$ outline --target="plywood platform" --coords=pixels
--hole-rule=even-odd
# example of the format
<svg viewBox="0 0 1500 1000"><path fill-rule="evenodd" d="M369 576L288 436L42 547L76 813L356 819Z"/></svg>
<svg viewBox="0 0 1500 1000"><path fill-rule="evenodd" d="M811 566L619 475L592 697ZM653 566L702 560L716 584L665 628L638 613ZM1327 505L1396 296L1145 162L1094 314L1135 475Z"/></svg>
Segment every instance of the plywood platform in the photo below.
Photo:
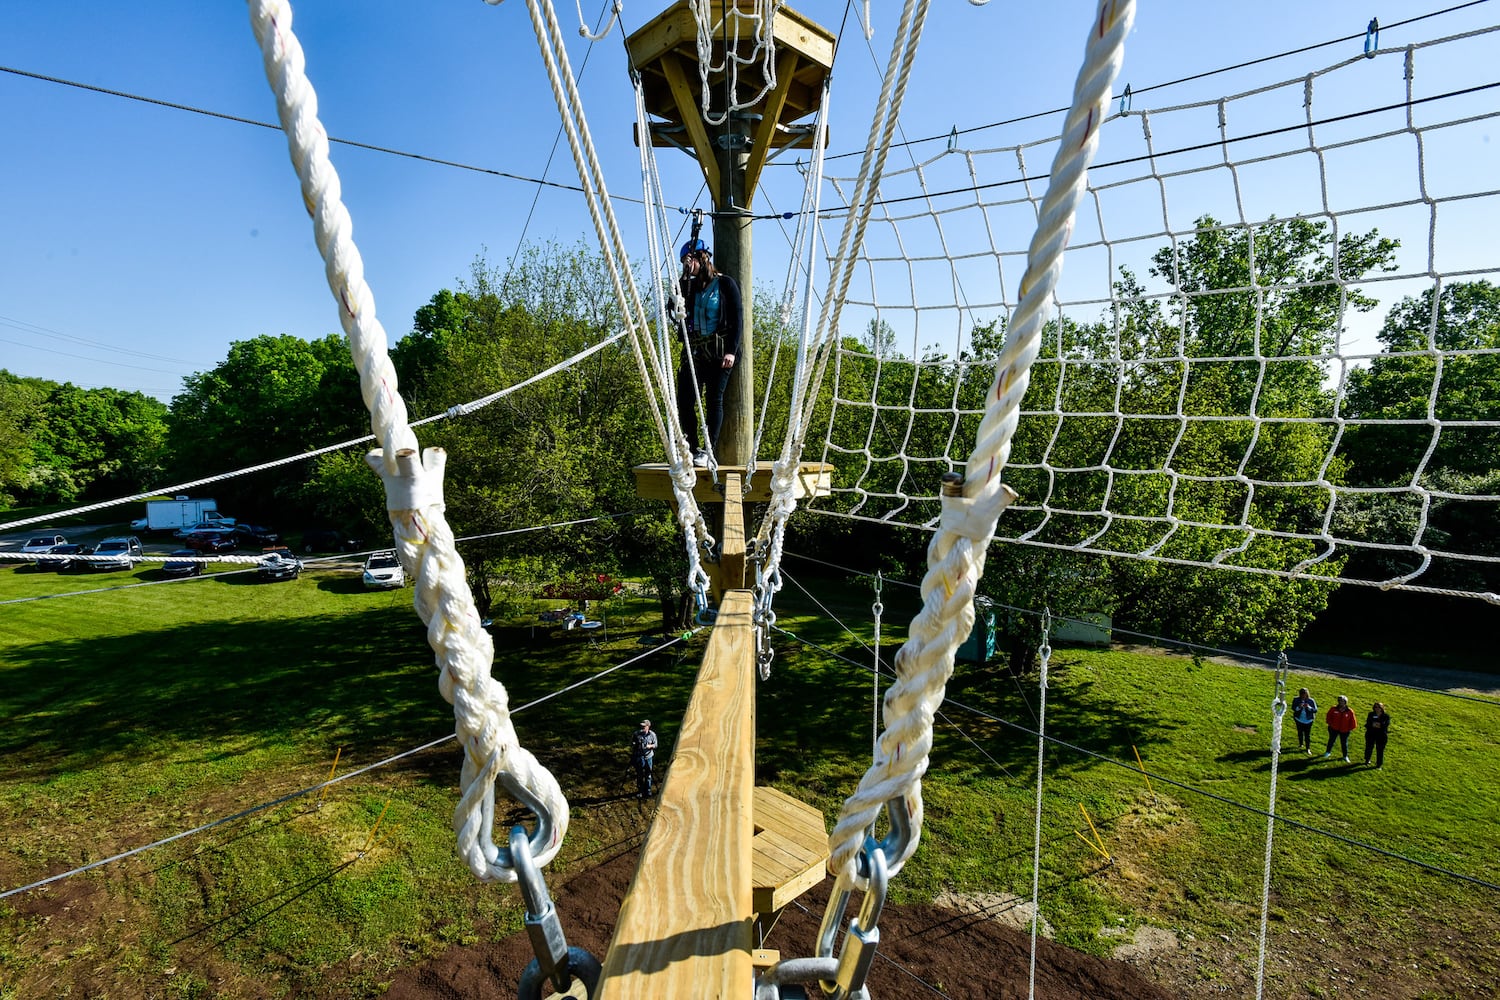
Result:
<svg viewBox="0 0 1500 1000"><path fill-rule="evenodd" d="M772 787L759 785L753 790L752 803L754 835L752 843L752 905L757 914L775 913L823 880L829 855L825 820L820 811Z"/></svg>

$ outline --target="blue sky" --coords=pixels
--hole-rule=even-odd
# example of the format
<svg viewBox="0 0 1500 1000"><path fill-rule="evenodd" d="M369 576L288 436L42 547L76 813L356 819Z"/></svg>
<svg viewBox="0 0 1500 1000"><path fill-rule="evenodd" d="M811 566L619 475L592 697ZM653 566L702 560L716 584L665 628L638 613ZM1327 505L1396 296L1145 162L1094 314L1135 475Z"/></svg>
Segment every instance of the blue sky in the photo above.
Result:
<svg viewBox="0 0 1500 1000"><path fill-rule="evenodd" d="M282 332L314 339L339 328L280 132L0 72L5 152L0 158L0 366L24 375L142 390L169 400L185 374L213 367L233 341ZM559 123L524 4L515 0L494 8L478 0L309 0L292 6L324 123L331 135L531 178L577 183L565 145L548 166ZM581 198L570 191L344 146L332 150L380 316L393 340L408 331L414 310L467 273L477 254L501 265L522 240L593 240ZM260 121L275 121L275 111L243 3L166 0L146 7L104 2L1 0L0 66ZM1068 101L1094 4L1078 0L1041 4L993 0L986 6L944 0L934 5L902 120L908 140L1061 108ZM1438 2L1369 4L1272 0L1250 7L1189 0L1140 3L1120 80L1137 89L1361 32L1373 13L1387 25L1452 5ZM806 0L796 8L836 32L843 25L832 98L832 153L854 152L864 141L897 13L896 3L875 3L873 40L867 43L858 23L862 3ZM577 35L574 5L558 5L575 71L587 59L580 84L613 193L639 197L640 183L620 28L593 46ZM1133 107L1192 103L1298 76L1360 53L1352 42L1152 92ZM1489 25L1499 19L1500 3L1483 3L1381 34L1384 49ZM757 283L776 292L786 269L786 224L756 224ZM669 202L707 207L697 166L680 153L659 153ZM800 200L801 176L788 165L768 167L756 209L792 210ZM1040 140L1058 127L1056 115L965 136L964 144L990 147ZM1473 80L1500 73L1500 42L1484 39L1462 51ZM1487 130L1474 149L1450 159L1472 175L1500 176ZM1497 220L1492 199L1478 203L1471 230L1452 236L1452 246L1486 244ZM1291 109L1247 103L1235 126L1280 127ZM616 205L629 242L645 251L640 207L625 201ZM623 25L633 31L666 5L626 0ZM941 140L899 152L893 168L935 155L947 145ZM1106 131L1100 160L1140 143ZM1360 84L1349 106L1387 100L1374 85ZM1376 186L1383 165L1371 161L1353 172ZM1399 65L1387 59L1383 85L1399 88ZM1427 61L1423 86L1450 69ZM591 26L608 3L584 0ZM835 160L830 172L854 172L856 157ZM927 278L909 277L921 297Z"/></svg>

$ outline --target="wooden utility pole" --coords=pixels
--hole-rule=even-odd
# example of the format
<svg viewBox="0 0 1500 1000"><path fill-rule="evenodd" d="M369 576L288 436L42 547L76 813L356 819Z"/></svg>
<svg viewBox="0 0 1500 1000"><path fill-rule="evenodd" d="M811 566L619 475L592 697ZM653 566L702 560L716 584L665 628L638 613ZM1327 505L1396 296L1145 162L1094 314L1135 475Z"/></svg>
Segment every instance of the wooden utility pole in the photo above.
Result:
<svg viewBox="0 0 1500 1000"><path fill-rule="evenodd" d="M753 493L754 377L752 207L760 173L774 150L811 143L813 126L797 123L817 113L833 56L835 36L788 7L778 7L768 34L773 40L774 87L754 69L751 33L725 29L737 10L748 16L754 12L754 0L724 0L714 5L721 17L712 39L711 71L707 87L709 114L704 116L704 85L698 57L698 23L687 0L680 0L625 40L633 70L640 74L647 110L652 118L648 136L636 135L636 141L687 151L699 161L713 204L713 250L716 269L734 278L741 291L741 345L724 395L724 419L716 448L721 475L736 473L747 498ZM715 596L745 586L743 551L731 552L727 537L719 564L709 567ZM640 496L672 496L667 465L636 467ZM735 66L740 99L765 88L765 94L753 106L730 111L726 66ZM829 486L826 466L807 462L800 486L825 495ZM702 499L715 506L724 504L725 484L709 482L714 491ZM717 534L728 522L721 507L714 521ZM699 470L700 486L705 484L709 473Z"/></svg>
<svg viewBox="0 0 1500 1000"><path fill-rule="evenodd" d="M703 170L714 209L713 251L716 268L734 278L742 292L741 347L726 391L724 420L716 454L722 467L753 465L754 390L753 271L750 218L760 172L773 150L811 143L811 126L796 123L816 114L833 57L834 35L786 6L778 8L768 34L773 38L775 83L754 106L729 111L729 80L722 71L711 73L707 87L710 115L723 124L712 125L703 114L704 89L698 59L698 23L686 0L675 4L626 39L632 66L641 75L648 113L653 117L649 140L654 146L679 148L695 156ZM722 0L712 6L722 21L712 40L711 65L724 68L740 60L737 101L767 85L751 60L754 38L724 27L738 11L747 18L755 13L754 0ZM730 54L728 34L738 39L738 48Z"/></svg>

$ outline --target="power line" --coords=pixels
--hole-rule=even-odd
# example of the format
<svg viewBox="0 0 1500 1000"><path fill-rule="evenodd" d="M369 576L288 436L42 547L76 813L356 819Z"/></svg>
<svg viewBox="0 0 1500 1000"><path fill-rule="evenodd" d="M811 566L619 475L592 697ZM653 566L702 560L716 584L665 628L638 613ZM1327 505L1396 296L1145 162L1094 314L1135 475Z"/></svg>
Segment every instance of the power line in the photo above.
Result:
<svg viewBox="0 0 1500 1000"><path fill-rule="evenodd" d="M194 363L184 359L163 356L121 347L68 334L22 320L0 315L0 325L8 326L18 331L67 341L77 344L142 358L176 364L189 365Z"/></svg>
<svg viewBox="0 0 1500 1000"><path fill-rule="evenodd" d="M178 372L98 358L94 358L56 349L0 338L0 342L32 350L40 351L89 362L163 374L174 375L179 375Z"/></svg>
<svg viewBox="0 0 1500 1000"><path fill-rule="evenodd" d="M277 124L98 86L1 65L0 71L27 78L185 112L281 132L281 126ZM504 171L353 140L329 136L328 141L332 143L512 180L581 193L582 187L525 176ZM642 200L614 194L610 198L640 204Z"/></svg>
<svg viewBox="0 0 1500 1000"><path fill-rule="evenodd" d="M1367 30L1356 33L1197 73L1164 82L1131 89L1131 94L1136 95L1164 89L1265 63L1335 45L1341 45L1367 37ZM955 128L947 133L891 144L895 148L942 140L946 141L956 135L965 135L1065 113L1070 109L1066 106L1045 111L1040 111L986 124L959 129ZM1389 30L1479 5L1489 0L1470 0L1464 3L1381 26L1383 30ZM830 160L862 155L862 151L852 151L825 157ZM1112 96L1111 101L1122 99L1122 94Z"/></svg>
<svg viewBox="0 0 1500 1000"><path fill-rule="evenodd" d="M1387 105L1237 136L1223 137L1206 142L1109 161L1096 162L1090 170L1097 171L1188 153L1223 147L1227 145L1325 126L1377 114L1406 109L1436 101L1472 95L1500 87L1500 80L1440 94L1406 100ZM914 201L970 194L975 192L1043 181L1050 178L1050 172L934 192L926 192L875 201L874 206L885 206ZM826 209L820 214L824 217L836 217L848 211L847 207Z"/></svg>
<svg viewBox="0 0 1500 1000"><path fill-rule="evenodd" d="M165 845L256 814L378 769L436 747L456 738L456 734L451 733L437 739L312 786L300 789L269 801L201 825L34 882L0 892L0 899L32 890ZM512 710L512 714L517 714L567 692L593 682L625 666L630 665L682 641L685 636L674 636L665 642L636 656Z"/></svg>

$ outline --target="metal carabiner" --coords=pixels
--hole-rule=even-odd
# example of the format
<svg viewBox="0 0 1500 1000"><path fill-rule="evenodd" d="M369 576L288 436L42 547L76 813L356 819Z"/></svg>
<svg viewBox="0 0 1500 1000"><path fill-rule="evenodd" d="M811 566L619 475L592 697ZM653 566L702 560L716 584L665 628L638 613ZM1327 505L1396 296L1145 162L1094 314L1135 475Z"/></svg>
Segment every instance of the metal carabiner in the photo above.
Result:
<svg viewBox="0 0 1500 1000"><path fill-rule="evenodd" d="M582 980L590 997L596 996L602 966L593 955L584 949L568 946L555 908L546 887L541 871L534 863L524 828L518 825L510 831L509 851L525 906L525 928L536 956L524 970L518 984L518 1000L541 1000L544 981L550 979L557 992L564 993L570 988L574 975Z"/></svg>
<svg viewBox="0 0 1500 1000"><path fill-rule="evenodd" d="M861 875L867 880L867 889L859 914L848 926L844 946L838 956L834 979L819 979L822 992L832 1000L869 1000L865 982L879 943L878 921L884 906L888 885L887 857L883 848L868 837L860 855ZM833 945L853 888L852 879L841 875L830 897L819 932L818 959L833 958Z"/></svg>
<svg viewBox="0 0 1500 1000"><path fill-rule="evenodd" d="M707 595L704 588L700 587L694 593L696 611L694 621L701 626L711 626L715 624L717 616L717 611L709 607Z"/></svg>

